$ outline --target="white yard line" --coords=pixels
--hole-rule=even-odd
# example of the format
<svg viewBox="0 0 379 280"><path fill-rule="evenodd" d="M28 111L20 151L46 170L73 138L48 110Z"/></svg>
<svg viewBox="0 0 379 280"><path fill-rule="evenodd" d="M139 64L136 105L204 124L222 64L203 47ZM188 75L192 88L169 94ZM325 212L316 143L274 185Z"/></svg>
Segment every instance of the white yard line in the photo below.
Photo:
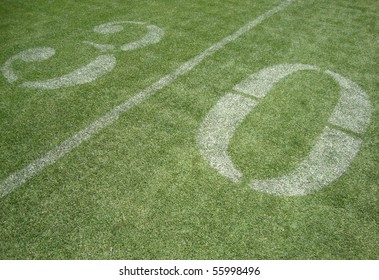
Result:
<svg viewBox="0 0 379 280"><path fill-rule="evenodd" d="M54 163L83 142L87 140L117 120L121 114L138 105L153 95L159 90L170 84L179 77L185 74L191 70L205 59L235 40L261 23L268 18L281 11L291 4L292 0L287 0L243 26L234 33L219 41L188 61L171 73L165 76L150 86L140 92L125 102L115 107L102 117L96 120L87 127L83 129L54 148L41 157L35 160L22 169L13 173L0 182L0 198L5 196L34 176L40 172L46 167Z"/></svg>

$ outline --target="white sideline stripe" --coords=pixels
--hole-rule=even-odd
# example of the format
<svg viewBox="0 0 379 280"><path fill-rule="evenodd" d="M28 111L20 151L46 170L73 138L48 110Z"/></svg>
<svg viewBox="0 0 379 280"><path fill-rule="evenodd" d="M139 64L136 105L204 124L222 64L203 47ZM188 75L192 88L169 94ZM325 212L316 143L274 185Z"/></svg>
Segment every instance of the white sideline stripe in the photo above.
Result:
<svg viewBox="0 0 379 280"><path fill-rule="evenodd" d="M234 33L226 37L191 59L178 68L173 72L165 76L150 86L140 92L125 102L112 109L102 117L96 120L87 127L83 129L54 148L41 157L35 160L22 169L13 173L5 179L0 182L0 198L8 194L44 169L45 167L54 163L59 159L68 153L83 142L87 140L100 131L117 120L121 114L138 105L149 98L157 91L168 85L182 75L190 71L207 57L211 55L261 23L266 19L283 10L291 4L292 0L286 0L279 5L268 11L257 18L249 22Z"/></svg>

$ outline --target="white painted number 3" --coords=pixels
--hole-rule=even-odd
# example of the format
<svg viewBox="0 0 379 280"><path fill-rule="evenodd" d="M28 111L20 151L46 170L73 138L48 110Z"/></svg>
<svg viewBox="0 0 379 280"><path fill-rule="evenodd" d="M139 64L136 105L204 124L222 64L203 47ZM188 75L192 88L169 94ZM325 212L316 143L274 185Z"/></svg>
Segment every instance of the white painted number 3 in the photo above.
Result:
<svg viewBox="0 0 379 280"><path fill-rule="evenodd" d="M362 140L354 135L361 135L365 132L371 117L371 104L367 95L356 83L336 73L329 71L324 72L331 77L340 85L340 98L328 121L330 125L326 125L318 141L309 154L296 168L283 176L262 180L251 179L248 184L255 190L276 195L291 196L306 195L327 186L341 176L347 169L359 150ZM222 97L206 116L200 128L198 136L198 144L202 154L208 162L218 173L234 182L240 182L243 175L233 163L228 155L229 142L237 128L254 107L259 104L259 100L265 97L276 83L290 74L304 70L321 71L318 67L301 64L285 64L268 67L250 76L234 87L235 91L239 93L229 93ZM240 93L251 96L251 98L240 95Z"/></svg>
<svg viewBox="0 0 379 280"><path fill-rule="evenodd" d="M38 89L55 89L83 84L91 82L109 72L116 66L116 58L110 52L115 50L115 46L108 44L98 44L93 42L85 41L83 43L91 45L103 53L86 65L60 77L50 79L41 81L27 81L21 82L19 86L27 88ZM149 25L143 22L125 21L118 21L103 24L95 27L93 31L100 34L110 34L119 32L123 30L123 25L136 25L145 26L147 30L146 35L140 39L136 41L122 45L119 49L122 51L129 51L147 46L159 42L164 34L163 30L154 25ZM9 83L14 83L20 79L19 75L15 72L12 66L14 61L19 60L26 62L30 62L47 60L55 54L55 49L47 47L34 48L23 51L13 56L6 61L2 68L2 73Z"/></svg>

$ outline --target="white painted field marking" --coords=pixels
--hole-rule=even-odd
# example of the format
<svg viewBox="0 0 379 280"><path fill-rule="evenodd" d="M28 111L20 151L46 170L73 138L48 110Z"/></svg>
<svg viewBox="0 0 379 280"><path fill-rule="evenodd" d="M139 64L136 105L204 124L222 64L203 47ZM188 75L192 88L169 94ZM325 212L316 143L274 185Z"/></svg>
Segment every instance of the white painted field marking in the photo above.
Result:
<svg viewBox="0 0 379 280"><path fill-rule="evenodd" d="M8 82L12 83L18 80L19 78L17 74L15 72L12 67L13 62L17 60L21 60L25 62L31 62L47 60L48 59L55 54L55 50L51 48L33 48L21 52L13 56L7 60L4 64L2 68L2 72L4 76L7 80Z"/></svg>
<svg viewBox="0 0 379 280"><path fill-rule="evenodd" d="M22 169L10 175L5 179L0 182L0 198L10 193L16 188L40 172L46 167L54 163L83 142L91 138L91 137L117 120L121 114L136 106L155 94L159 90L168 85L182 75L187 73L205 59L235 40L261 23L266 19L283 10L291 4L292 0L286 0L279 5L268 11L257 18L249 22L234 33L221 40L188 61L171 73L165 76L150 86L140 92L125 102L115 107L102 117L92 123L88 126L69 138L53 149L48 152L43 156L35 160Z"/></svg>
<svg viewBox="0 0 379 280"><path fill-rule="evenodd" d="M230 179L234 182L238 182L242 178L242 173L235 168L227 153L229 142L233 136L236 128L241 124L244 119L258 103L252 99L235 94L228 93L211 109L200 129L198 141L200 148L200 150L211 166L217 170L220 174Z"/></svg>
<svg viewBox="0 0 379 280"><path fill-rule="evenodd" d="M112 54L100 55L95 59L86 65L60 77L50 79L42 81L29 81L21 83L20 86L25 88L49 90L56 89L89 83L113 70L116 64L116 57ZM102 34L108 34L120 32L124 29L122 24L140 25L142 26L146 25L147 33L144 37L136 41L122 45L120 48L121 51L129 51L145 47L151 44L155 44L161 40L164 34L162 29L154 25L148 25L143 22L121 21L102 24L95 27L93 31ZM43 61L48 59L55 54L55 50L51 48L36 48L23 51L13 56L5 62L2 71L5 78L12 83L16 82L19 78L11 66L15 60L21 60L25 62ZM115 50L115 46L108 44L99 44L85 40L83 43L88 44L103 52L111 52Z"/></svg>
<svg viewBox="0 0 379 280"><path fill-rule="evenodd" d="M60 77L46 80L44 81L30 81L22 83L21 86L32 89L56 89L89 83L109 72L115 67L116 63L116 58L112 55L100 55L94 60L88 64L80 68Z"/></svg>
<svg viewBox="0 0 379 280"><path fill-rule="evenodd" d="M298 167L286 174L277 178L262 180L251 180L250 185L253 189L276 195L292 196L305 195L325 187L340 177L347 169L359 151L362 140L339 129L326 126L318 141L305 159L300 163ZM227 152L229 142L237 128L259 102L236 94L228 93L212 108L205 118L199 130L198 142L201 153L212 167L220 174L235 182L241 181L243 174L234 165ZM371 115L371 104L367 95L357 84L342 76L330 71L324 72L333 77L341 88L341 96L329 120L330 124L355 133L360 134L365 132L370 121ZM260 99L265 97L276 83L289 75L299 71L321 71L318 67L301 64L282 64L268 67L250 76L234 87L235 91Z"/></svg>
<svg viewBox="0 0 379 280"><path fill-rule="evenodd" d="M165 32L160 28L154 25L147 25L147 33L144 37L139 40L129 43L123 45L119 48L123 51L128 51L133 50L144 47L148 45L158 43L162 38ZM111 34L119 32L123 30L122 24L141 25L145 25L147 24L143 22L129 21L117 21L115 22L111 22L94 27L94 32L102 34Z"/></svg>

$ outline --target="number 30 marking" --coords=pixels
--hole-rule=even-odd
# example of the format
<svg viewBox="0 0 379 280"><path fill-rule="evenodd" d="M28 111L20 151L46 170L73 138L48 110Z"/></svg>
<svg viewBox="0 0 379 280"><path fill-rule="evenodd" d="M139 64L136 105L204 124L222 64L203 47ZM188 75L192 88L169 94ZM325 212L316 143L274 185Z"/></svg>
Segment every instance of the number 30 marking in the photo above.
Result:
<svg viewBox="0 0 379 280"><path fill-rule="evenodd" d="M333 127L326 125L318 141L309 154L295 169L280 177L262 180L250 180L249 185L255 190L276 195L293 196L306 195L327 186L341 176L347 169L360 149L362 139L345 131L351 131L361 136L365 132L371 117L371 104L367 95L356 83L336 73L329 71L324 72L331 77L339 84L341 91L340 98L331 116L328 121ZM234 93L229 93L222 97L219 101L209 112L205 118L199 130L198 141L201 153L212 167L221 175L235 182L240 182L243 176L242 172L237 169L229 157L227 151L229 142L238 126L242 123L244 119L259 103L259 99L264 98L276 83L287 76L296 72L305 70L316 71L321 71L318 67L301 64L285 64L268 67L250 76L234 87L234 91L255 97L250 98Z"/></svg>

